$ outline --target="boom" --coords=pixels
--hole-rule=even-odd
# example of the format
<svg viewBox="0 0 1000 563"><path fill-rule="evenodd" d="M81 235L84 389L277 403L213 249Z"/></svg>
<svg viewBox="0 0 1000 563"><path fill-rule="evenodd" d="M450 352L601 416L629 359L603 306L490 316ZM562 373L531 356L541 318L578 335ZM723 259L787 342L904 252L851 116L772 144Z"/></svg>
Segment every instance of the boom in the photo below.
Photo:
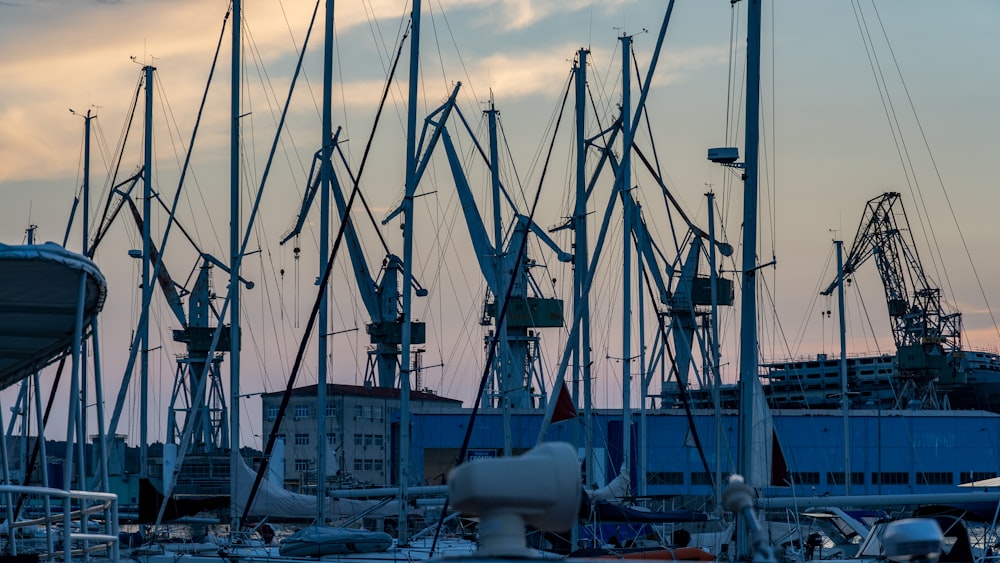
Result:
<svg viewBox="0 0 1000 563"><path fill-rule="evenodd" d="M946 386L961 383L964 376L959 368L961 353L961 313L947 308L942 300L941 289L933 285L920 261L907 217L898 192L888 192L869 200L850 251L842 266L845 277L855 272L869 259L874 259L884 288L886 303L896 346L896 376L906 385L897 398L899 406L909 397L919 396L936 406L935 382ZM836 279L821 294L828 295L837 287Z"/></svg>
<svg viewBox="0 0 1000 563"><path fill-rule="evenodd" d="M401 299L400 282L402 271L402 260L387 250L378 279L373 276L363 252L360 239L352 219L347 213L347 197L337 175L333 174L331 178L331 189L344 230L345 245L350 255L356 282L361 298L371 321L366 327L372 347L369 353L369 371L365 378L367 383L372 379L378 387L391 388L396 386L402 330L400 303ZM284 244L299 234L305 223L305 218L319 188L319 168L322 164L321 157L318 151L314 156L314 163L296 225L282 237L280 244ZM413 321L411 325L411 344L423 344L425 340L425 323ZM428 293L414 280L413 284L418 296L423 296ZM338 142L340 128L331 141L342 156Z"/></svg>
<svg viewBox="0 0 1000 563"><path fill-rule="evenodd" d="M844 263L844 276L852 274L870 258L874 258L884 289L896 347L933 344L940 345L948 352L961 349L961 313L947 310L942 302L940 289L934 286L927 276L917 253L910 226L898 192L888 192L867 202L865 211L850 251ZM837 287L835 279L822 294L828 295Z"/></svg>

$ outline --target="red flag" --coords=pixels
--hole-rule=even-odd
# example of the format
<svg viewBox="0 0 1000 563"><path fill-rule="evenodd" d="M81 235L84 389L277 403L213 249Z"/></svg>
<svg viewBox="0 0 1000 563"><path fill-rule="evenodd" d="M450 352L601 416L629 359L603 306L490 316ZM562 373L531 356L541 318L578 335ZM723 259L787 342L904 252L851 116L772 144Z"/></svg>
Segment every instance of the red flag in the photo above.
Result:
<svg viewBox="0 0 1000 563"><path fill-rule="evenodd" d="M571 397L565 385L561 385L560 390L553 413L551 420L554 423L575 418L577 413Z"/></svg>

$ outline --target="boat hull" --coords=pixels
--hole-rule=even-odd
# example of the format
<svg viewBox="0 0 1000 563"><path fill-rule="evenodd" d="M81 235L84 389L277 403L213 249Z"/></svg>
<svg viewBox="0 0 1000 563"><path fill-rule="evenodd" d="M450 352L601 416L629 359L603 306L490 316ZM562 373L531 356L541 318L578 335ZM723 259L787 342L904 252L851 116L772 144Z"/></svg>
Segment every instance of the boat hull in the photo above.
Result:
<svg viewBox="0 0 1000 563"><path fill-rule="evenodd" d="M279 549L280 555L288 557L319 557L327 555L339 555L357 553L374 553L388 550L392 545L392 538L388 533L365 530L313 526L302 529L283 541Z"/></svg>

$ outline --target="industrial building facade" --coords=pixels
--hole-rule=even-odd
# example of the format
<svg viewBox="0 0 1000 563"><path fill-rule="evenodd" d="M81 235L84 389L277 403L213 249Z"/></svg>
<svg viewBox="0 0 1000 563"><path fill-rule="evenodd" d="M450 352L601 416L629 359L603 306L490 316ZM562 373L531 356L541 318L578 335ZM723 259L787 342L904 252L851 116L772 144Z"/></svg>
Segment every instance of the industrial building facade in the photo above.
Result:
<svg viewBox="0 0 1000 563"><path fill-rule="evenodd" d="M283 459L285 489L301 492L314 492L316 484L318 447L326 447L326 474L329 487L340 488L368 485L394 485L393 450L394 428L398 429L400 389L327 384L326 432L319 432L318 385L312 385L294 389L278 432L282 445L274 455ZM411 409L461 409L462 401L441 397L427 392L411 391L409 397ZM263 431L269 435L277 419L284 392L262 394Z"/></svg>

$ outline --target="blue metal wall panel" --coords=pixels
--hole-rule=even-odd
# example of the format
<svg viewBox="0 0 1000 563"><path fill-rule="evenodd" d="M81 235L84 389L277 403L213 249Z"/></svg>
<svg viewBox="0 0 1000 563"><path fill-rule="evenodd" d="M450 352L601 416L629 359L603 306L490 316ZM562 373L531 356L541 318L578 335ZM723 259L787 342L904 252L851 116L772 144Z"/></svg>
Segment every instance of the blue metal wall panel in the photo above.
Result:
<svg viewBox="0 0 1000 563"><path fill-rule="evenodd" d="M852 494L928 493L962 491L957 486L965 474L1000 474L1000 415L980 411L931 412L891 411L853 411L850 420L851 472L864 474L864 483L852 485ZM775 428L790 474L819 474L817 483L796 486L796 494L843 494L844 487L827 474L844 472L843 420L839 412L797 411L773 414ZM680 410L649 413L646 423L648 472L683 472L683 484L649 485L650 495L711 495L709 484L692 484L692 478L704 480L704 464L692 443L688 421ZM414 413L413 427L415 474L422 480L423 448L460 448L469 419L468 409L445 414ZM621 415L602 413L594 416L595 433L595 448L604 448L611 463L608 468L616 475L621 462ZM503 418L499 413L479 414L469 446L474 449L503 448ZM511 416L512 448L520 452L534 445L542 417L540 413L516 413ZM710 413L699 412L694 418L709 469L715 468L715 419ZM722 465L724 474L733 470L736 453L736 416L730 413L722 417L723 440ZM582 434L575 419L553 425L546 439L572 442ZM905 474L905 484L879 484L872 474ZM928 484L920 482L921 476L951 473L951 484ZM777 494L790 494L792 489L778 487Z"/></svg>

